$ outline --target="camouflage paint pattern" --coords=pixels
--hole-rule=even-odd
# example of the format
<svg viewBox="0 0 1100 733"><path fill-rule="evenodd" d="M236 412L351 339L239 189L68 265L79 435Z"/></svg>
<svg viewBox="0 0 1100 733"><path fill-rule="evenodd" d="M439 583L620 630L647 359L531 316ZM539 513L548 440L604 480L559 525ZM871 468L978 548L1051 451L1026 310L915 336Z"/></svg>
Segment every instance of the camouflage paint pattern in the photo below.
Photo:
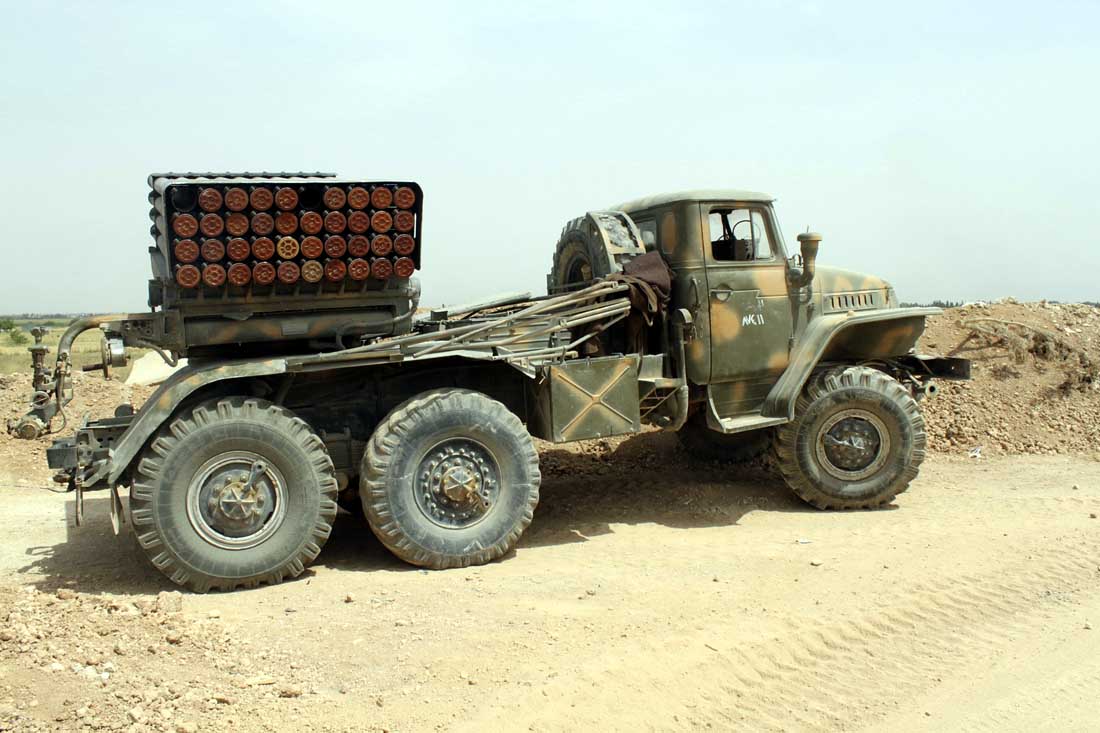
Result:
<svg viewBox="0 0 1100 733"><path fill-rule="evenodd" d="M705 387L720 418L753 413L766 406L765 416L791 405L790 378L805 372L806 378L818 360L805 367L809 354L860 360L900 356L910 351L923 326L923 316L937 311L899 310L892 287L879 277L827 267L817 267L813 279L802 288L795 282L799 270L789 258L772 205L773 198L765 193L731 190L705 190L660 195L618 205L638 223L655 222L656 244L674 271L673 306L689 309L695 326L685 345L688 382ZM773 257L769 260L733 261L714 258L708 216L716 209L748 209L761 214L769 236ZM875 316L847 321L848 312ZM835 334L841 340L827 353L826 347ZM805 377L793 379L797 396Z"/></svg>

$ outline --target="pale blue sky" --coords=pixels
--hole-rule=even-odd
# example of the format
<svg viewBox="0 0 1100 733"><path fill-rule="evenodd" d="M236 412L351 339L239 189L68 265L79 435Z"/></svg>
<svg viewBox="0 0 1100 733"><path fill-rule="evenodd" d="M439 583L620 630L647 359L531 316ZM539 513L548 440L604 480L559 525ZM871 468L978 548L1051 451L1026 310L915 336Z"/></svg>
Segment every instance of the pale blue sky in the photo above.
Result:
<svg viewBox="0 0 1100 733"><path fill-rule="evenodd" d="M0 3L5 21L0 33L0 250L4 263L0 311L145 310L148 263L147 173L162 170L331 170L350 177L416 179L425 188L424 303L454 302L509 289L543 290L554 242L565 219L641 195L684 188L738 187L774 193L788 248L807 224L825 235L819 262L874 272L893 281L903 299L959 298L1100 299L1097 201L1100 196L1100 2L743 3L333 3L315 2Z"/></svg>

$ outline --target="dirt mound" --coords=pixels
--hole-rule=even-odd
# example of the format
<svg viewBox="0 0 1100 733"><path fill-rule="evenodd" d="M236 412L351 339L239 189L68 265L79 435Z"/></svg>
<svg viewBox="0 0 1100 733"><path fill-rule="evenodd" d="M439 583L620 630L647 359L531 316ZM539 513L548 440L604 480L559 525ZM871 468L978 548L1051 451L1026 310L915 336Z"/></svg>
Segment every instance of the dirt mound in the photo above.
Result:
<svg viewBox="0 0 1100 733"><path fill-rule="evenodd" d="M961 383L940 382L941 394L922 403L928 424L930 447L935 451L961 453L980 450L982 454L1030 453L1034 454L1095 453L1100 445L1100 309L1082 304L1019 303L1010 299L990 304L974 304L948 310L941 316L930 319L918 349L930 353L946 354L954 352L973 361L973 380Z"/></svg>
<svg viewBox="0 0 1100 733"><path fill-rule="evenodd" d="M53 421L54 433L31 441L14 438L6 432L7 419L20 417L28 409L32 386L30 373L0 374L0 480L6 485L42 486L48 484L51 473L46 464L45 450L57 437L71 434L75 426L86 416L92 419L110 416L118 404L129 402L139 408L153 391L154 387L128 386L117 380L105 380L99 376L77 372L73 374L74 399L65 409L65 416L57 415Z"/></svg>

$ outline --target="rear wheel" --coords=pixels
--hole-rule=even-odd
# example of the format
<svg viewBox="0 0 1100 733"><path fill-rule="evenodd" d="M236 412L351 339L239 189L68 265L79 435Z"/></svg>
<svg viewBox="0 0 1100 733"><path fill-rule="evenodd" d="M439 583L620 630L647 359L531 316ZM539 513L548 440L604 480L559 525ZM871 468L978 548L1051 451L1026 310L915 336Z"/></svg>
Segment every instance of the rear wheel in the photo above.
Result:
<svg viewBox="0 0 1100 733"><path fill-rule="evenodd" d="M888 375L867 367L840 367L818 373L805 388L797 403L795 420L777 428L775 443L776 462L787 483L802 499L821 509L871 508L888 503L905 490L916 476L925 454L926 441L924 419L908 390Z"/></svg>
<svg viewBox="0 0 1100 733"><path fill-rule="evenodd" d="M360 490L365 514L374 533L396 556L412 564L437 569L484 564L511 550L531 520L538 501L540 480L537 451L522 422L502 404L480 393L461 389L440 389L421 394L396 407L375 430L362 459Z"/></svg>
<svg viewBox="0 0 1100 733"><path fill-rule="evenodd" d="M306 423L282 408L260 399L235 397L199 404L161 429L139 461L130 496L130 515L139 543L156 567L174 582L200 592L277 582L297 575L316 557L329 535L335 517L337 485L332 464L322 441Z"/></svg>

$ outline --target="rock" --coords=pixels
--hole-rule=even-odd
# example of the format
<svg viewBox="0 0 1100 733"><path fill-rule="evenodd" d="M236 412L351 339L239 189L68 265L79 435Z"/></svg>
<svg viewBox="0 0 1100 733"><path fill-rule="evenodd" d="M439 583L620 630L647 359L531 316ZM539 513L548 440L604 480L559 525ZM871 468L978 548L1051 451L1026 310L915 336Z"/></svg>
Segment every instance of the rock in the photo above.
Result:
<svg viewBox="0 0 1100 733"><path fill-rule="evenodd" d="M1094 519L1096 519L1098 515L1095 513L1090 513L1089 518Z"/></svg>
<svg viewBox="0 0 1100 733"><path fill-rule="evenodd" d="M87 666L82 669L80 673L84 678L90 681L100 681L99 673L94 666Z"/></svg>
<svg viewBox="0 0 1100 733"><path fill-rule="evenodd" d="M175 728L176 733L196 733L199 729L197 723L190 721L185 721L177 724Z"/></svg>
<svg viewBox="0 0 1100 733"><path fill-rule="evenodd" d="M248 686L274 685L277 681L272 677L268 675L260 675L248 679Z"/></svg>
<svg viewBox="0 0 1100 733"><path fill-rule="evenodd" d="M49 670L52 672L60 672L64 670L64 666L58 662L55 661L49 665Z"/></svg>
<svg viewBox="0 0 1100 733"><path fill-rule="evenodd" d="M126 713L132 722L137 723L141 722L146 716L144 709L139 706L135 706Z"/></svg>
<svg viewBox="0 0 1100 733"><path fill-rule="evenodd" d="M211 610L207 613L207 617L212 619L216 618L220 618L221 614L220 610Z"/></svg>
<svg viewBox="0 0 1100 733"><path fill-rule="evenodd" d="M126 649L124 645L120 642L116 642L113 647L113 651L115 654L120 656L125 655Z"/></svg>
<svg viewBox="0 0 1100 733"><path fill-rule="evenodd" d="M356 599L354 595L350 593L347 593L344 599L345 604L346 603L354 603Z"/></svg>
<svg viewBox="0 0 1100 733"><path fill-rule="evenodd" d="M6 642L11 641L15 638L15 634L9 629L0 630L0 641Z"/></svg>
<svg viewBox="0 0 1100 733"><path fill-rule="evenodd" d="M177 645L181 643L183 638L183 632L177 629L174 629L167 632L164 639L170 644Z"/></svg>
<svg viewBox="0 0 1100 733"><path fill-rule="evenodd" d="M819 567L823 565L823 561L815 559L810 561L810 565L814 567Z"/></svg>
<svg viewBox="0 0 1100 733"><path fill-rule="evenodd" d="M292 686L288 686L280 689L277 695L282 698L298 698L304 693L300 688Z"/></svg>
<svg viewBox="0 0 1100 733"><path fill-rule="evenodd" d="M1091 624L1089 622L1085 622L1083 628L1086 630L1091 630L1092 628Z"/></svg>
<svg viewBox="0 0 1100 733"><path fill-rule="evenodd" d="M77 598L77 593L71 589L67 588L61 588L56 591L56 597L61 600L73 600Z"/></svg>
<svg viewBox="0 0 1100 733"><path fill-rule="evenodd" d="M182 611L182 606L183 598L182 593L175 591L163 591L158 594L156 601L155 610L162 613L172 613Z"/></svg>

